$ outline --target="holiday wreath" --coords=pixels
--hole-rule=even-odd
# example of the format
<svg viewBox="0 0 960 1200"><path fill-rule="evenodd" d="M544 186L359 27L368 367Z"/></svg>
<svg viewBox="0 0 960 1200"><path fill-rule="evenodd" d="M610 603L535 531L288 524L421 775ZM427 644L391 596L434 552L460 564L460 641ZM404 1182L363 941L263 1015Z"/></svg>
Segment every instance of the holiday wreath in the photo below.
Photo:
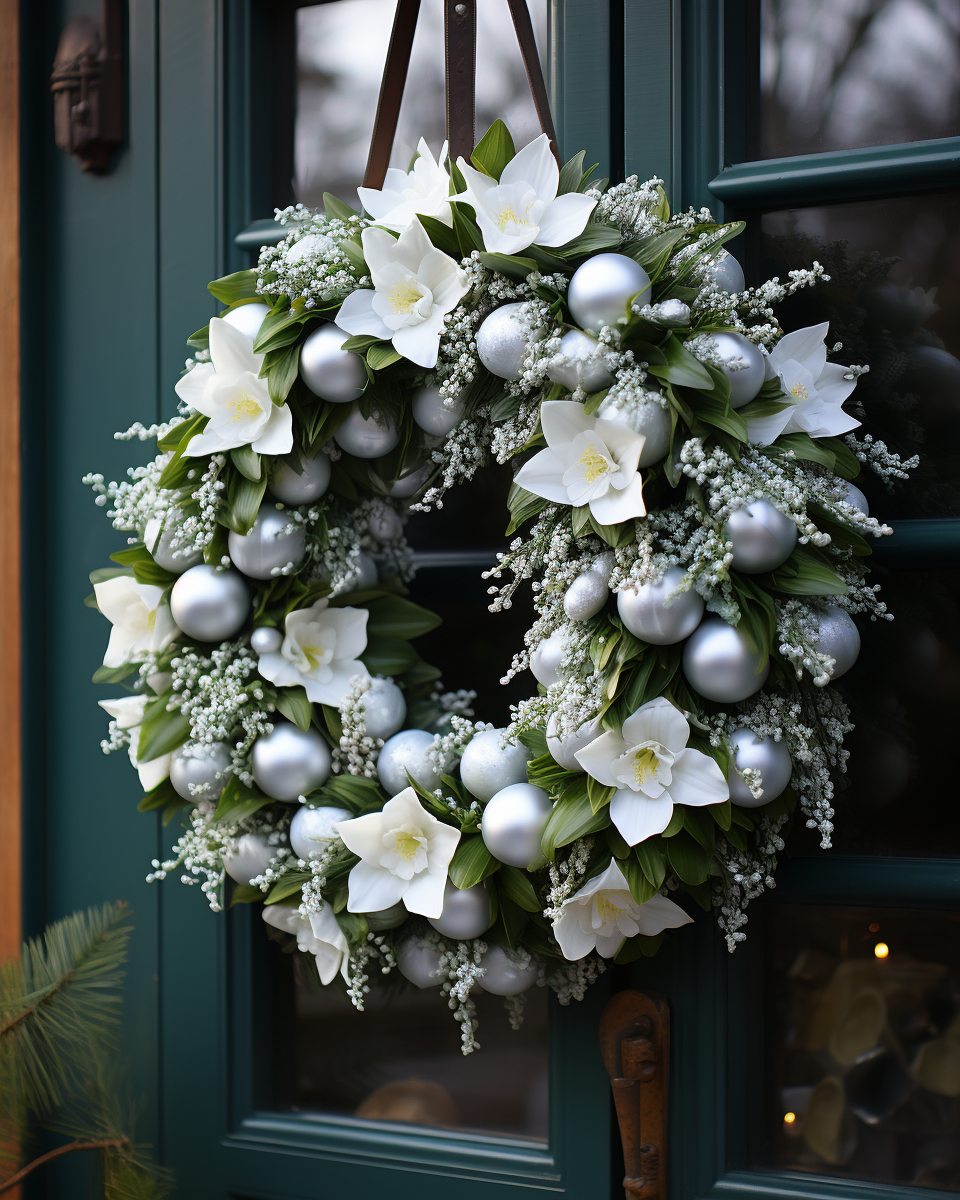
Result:
<svg viewBox="0 0 960 1200"><path fill-rule="evenodd" d="M824 274L819 266L750 289L723 246L742 226L715 224L707 210L671 214L660 181L593 184L581 153L559 168L545 134L518 152L498 121L466 161L434 157L422 141L410 172L391 170L382 189L361 188L362 214L328 195L324 213L293 207L277 214L289 233L252 268L209 284L224 312L192 336L175 418L118 436L158 439L159 456L118 483L87 477L116 528L132 535L111 568L93 572L94 604L113 626L98 682L133 681L128 696L100 702L112 717L105 752L126 747L146 792L139 809L187 819L170 861L154 862L151 880L179 871L220 910L227 873L234 902L262 901L264 920L314 958L323 985L340 977L359 1008L373 975L398 970L417 987L441 987L462 1026L463 1052L474 1048L473 987L504 996L516 1016L525 989L546 982L566 1001L580 997L605 963L654 954L665 931L690 923L691 907L713 908L731 950L743 937L746 904L771 883L785 826L797 808L830 846L834 771L843 771L850 713L831 683L855 663L860 639L850 614L888 615L866 577L867 537L886 533L852 482L864 463L889 480L911 465L852 432L860 422L844 408L863 369L827 362L826 324L783 335L771 306ZM471 720L469 692L444 693L410 642L437 622L405 597L411 559L402 533L408 509L428 510L492 459L515 464L507 534L522 530L491 572L494 612L529 580L537 615L507 675L529 668L539 686L502 730Z"/></svg>

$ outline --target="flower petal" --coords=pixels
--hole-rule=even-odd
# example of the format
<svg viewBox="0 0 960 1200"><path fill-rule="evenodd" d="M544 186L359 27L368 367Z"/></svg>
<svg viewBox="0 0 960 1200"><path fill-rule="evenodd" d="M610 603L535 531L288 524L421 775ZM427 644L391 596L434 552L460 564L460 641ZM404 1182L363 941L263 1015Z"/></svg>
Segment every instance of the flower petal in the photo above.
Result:
<svg viewBox="0 0 960 1200"><path fill-rule="evenodd" d="M711 756L687 747L676 756L672 769L672 779L668 789L674 803L690 806L700 806L724 802L729 796L728 784L718 763Z"/></svg>
<svg viewBox="0 0 960 1200"><path fill-rule="evenodd" d="M414 877L408 884L403 896L404 905L408 911L430 918L439 918L443 912L444 892L447 875L446 868L441 872L424 871Z"/></svg>
<svg viewBox="0 0 960 1200"><path fill-rule="evenodd" d="M378 912L395 904L402 898L408 886L408 882L399 878L386 869L361 861L350 872L348 883L348 911L354 913Z"/></svg>
<svg viewBox="0 0 960 1200"><path fill-rule="evenodd" d="M802 363L817 378L826 360L826 350L824 342L829 329L829 322L824 322L815 326L805 328L785 335L769 355L769 363L778 372L786 362L792 359ZM814 364L820 365L818 370Z"/></svg>
<svg viewBox="0 0 960 1200"><path fill-rule="evenodd" d="M535 495L556 503L570 504L568 488L561 482L565 467L552 450L544 449L523 465L513 480L516 484Z"/></svg>
<svg viewBox="0 0 960 1200"><path fill-rule="evenodd" d="M212 363L206 362L197 365L176 381L175 391L180 400L208 416L211 414L202 407L208 381L217 375Z"/></svg>
<svg viewBox="0 0 960 1200"><path fill-rule="evenodd" d="M849 397L856 387L857 380L844 378L850 369L840 364L827 362L824 367L816 383L817 391L821 398L829 404L840 405Z"/></svg>
<svg viewBox="0 0 960 1200"><path fill-rule="evenodd" d="M409 325L395 331L392 336L393 344L396 351L409 361L428 369L436 365L443 322L441 312L438 320L428 320L416 325Z"/></svg>
<svg viewBox="0 0 960 1200"><path fill-rule="evenodd" d="M209 346L212 362L217 374L228 379L247 372L251 372L258 377L264 356L254 354L250 337L222 318L213 318L209 323Z"/></svg>
<svg viewBox="0 0 960 1200"><path fill-rule="evenodd" d="M644 705L623 722L622 735L627 745L635 745L648 740L657 741L675 755L686 747L690 731L688 722L680 711L664 697L659 697Z"/></svg>
<svg viewBox="0 0 960 1200"><path fill-rule="evenodd" d="M273 455L282 455L290 453L293 445L292 426L292 414L288 405L284 404L280 406L274 405L265 428L257 440L251 444L251 449L260 454Z"/></svg>
<svg viewBox="0 0 960 1200"><path fill-rule="evenodd" d="M515 256L535 242L538 230L536 226L519 227L522 232L511 233L500 229L498 224L482 205L478 204L476 208L477 223L481 231L485 249L491 252Z"/></svg>
<svg viewBox="0 0 960 1200"><path fill-rule="evenodd" d="M391 336L391 331L373 309L374 289L364 288L356 290L346 297L335 318L335 323L350 335L368 334L388 340Z"/></svg>
<svg viewBox="0 0 960 1200"><path fill-rule="evenodd" d="M592 499L589 503L590 511L599 523L606 525L614 525L632 519L644 516L646 511L642 493L642 477L637 473L624 488L619 490L612 488L604 495Z"/></svg>
<svg viewBox="0 0 960 1200"><path fill-rule="evenodd" d="M578 905L571 908L564 907L559 918L553 922L553 933L567 961L575 961L582 958L596 947L597 942L596 935L584 927L576 910Z"/></svg>
<svg viewBox="0 0 960 1200"><path fill-rule="evenodd" d="M572 192L558 197L549 204L540 218L538 235L535 240L537 244L552 247L559 247L579 236L583 232L597 201L583 194Z"/></svg>
<svg viewBox="0 0 960 1200"><path fill-rule="evenodd" d="M169 776L172 759L172 752L151 760L145 763L137 762L136 766L140 783L145 792L151 791Z"/></svg>
<svg viewBox="0 0 960 1200"><path fill-rule="evenodd" d="M514 185L520 183L527 183L532 186L538 198L548 203L555 200L559 183L559 167L550 147L549 137L543 133L526 145L503 169L500 180L501 185ZM555 245L561 243L549 243Z"/></svg>
<svg viewBox="0 0 960 1200"><path fill-rule="evenodd" d="M569 400L544 401L540 409L541 428L549 446L571 442L578 434L596 431L597 418L586 414L584 404Z"/></svg>
<svg viewBox="0 0 960 1200"><path fill-rule="evenodd" d="M791 419L795 406L791 405L777 413L764 417L747 419L748 439L751 443L761 445L771 445L784 430Z"/></svg>
<svg viewBox="0 0 960 1200"><path fill-rule="evenodd" d="M635 918L641 934L648 936L655 936L664 930L670 928L676 928L692 923L692 918L674 902L658 894L652 897L641 906Z"/></svg>
<svg viewBox="0 0 960 1200"><path fill-rule="evenodd" d="M619 789L610 802L610 816L614 825L630 846L636 845L650 837L663 832L671 820L674 804L667 793L656 799L651 799L629 790Z"/></svg>
<svg viewBox="0 0 960 1200"><path fill-rule="evenodd" d="M615 786L617 781L613 773L614 763L628 748L622 737L613 731L608 731L575 753L575 758L589 775L605 786Z"/></svg>

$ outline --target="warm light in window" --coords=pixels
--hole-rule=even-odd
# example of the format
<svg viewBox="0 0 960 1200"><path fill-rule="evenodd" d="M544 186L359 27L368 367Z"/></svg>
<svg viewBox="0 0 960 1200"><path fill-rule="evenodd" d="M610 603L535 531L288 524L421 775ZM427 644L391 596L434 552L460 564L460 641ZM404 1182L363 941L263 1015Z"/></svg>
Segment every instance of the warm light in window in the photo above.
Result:
<svg viewBox="0 0 960 1200"><path fill-rule="evenodd" d="M785 1125L792 1125L796 1120L796 1114L792 1112L787 1112L784 1116L783 1120Z"/></svg>
<svg viewBox="0 0 960 1200"><path fill-rule="evenodd" d="M879 932L880 927L878 923L873 923L868 926L870 933L875 933Z"/></svg>
<svg viewBox="0 0 960 1200"><path fill-rule="evenodd" d="M878 959L884 959L888 957L889 953L889 948L887 944L882 942L880 942L875 945L874 950L875 957Z"/></svg>

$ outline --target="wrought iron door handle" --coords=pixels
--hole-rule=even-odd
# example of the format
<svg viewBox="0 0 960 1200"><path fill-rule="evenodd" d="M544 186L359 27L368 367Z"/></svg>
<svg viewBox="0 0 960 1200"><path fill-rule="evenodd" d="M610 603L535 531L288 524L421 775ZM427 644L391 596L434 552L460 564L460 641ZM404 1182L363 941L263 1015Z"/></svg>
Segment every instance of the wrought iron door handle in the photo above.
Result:
<svg viewBox="0 0 960 1200"><path fill-rule="evenodd" d="M614 995L604 1010L600 1024L600 1048L610 1078L621 1136L625 1166L624 1191L628 1200L666 1200L666 1147L669 1058L669 1009L665 996L652 991L626 990Z"/></svg>

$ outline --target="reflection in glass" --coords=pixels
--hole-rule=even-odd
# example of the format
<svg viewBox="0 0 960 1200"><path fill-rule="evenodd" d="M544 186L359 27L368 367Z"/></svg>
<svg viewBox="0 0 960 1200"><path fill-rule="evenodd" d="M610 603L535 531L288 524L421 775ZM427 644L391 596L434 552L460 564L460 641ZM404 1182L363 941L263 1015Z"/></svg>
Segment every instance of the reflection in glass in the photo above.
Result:
<svg viewBox="0 0 960 1200"><path fill-rule="evenodd" d="M960 134L960 0L761 0L761 65L760 158L777 157L953 136Z"/></svg>
<svg viewBox="0 0 960 1200"><path fill-rule="evenodd" d="M301 8L297 14L297 107L295 127L295 200L318 207L326 190L357 206L356 186L362 177L376 109L377 98L397 0L334 0ZM504 119L519 147L540 133L506 0L486 0L477 6L477 45L476 124L478 138L498 116ZM406 168L422 135L436 154L445 137L443 25L443 0L424 0L421 6L391 165ZM546 47L546 0L530 0L529 7L539 47Z"/></svg>
<svg viewBox="0 0 960 1200"><path fill-rule="evenodd" d="M760 1165L806 1173L960 1191L960 914L776 905L766 909L767 1019L766 1039L768 1072Z"/></svg>

